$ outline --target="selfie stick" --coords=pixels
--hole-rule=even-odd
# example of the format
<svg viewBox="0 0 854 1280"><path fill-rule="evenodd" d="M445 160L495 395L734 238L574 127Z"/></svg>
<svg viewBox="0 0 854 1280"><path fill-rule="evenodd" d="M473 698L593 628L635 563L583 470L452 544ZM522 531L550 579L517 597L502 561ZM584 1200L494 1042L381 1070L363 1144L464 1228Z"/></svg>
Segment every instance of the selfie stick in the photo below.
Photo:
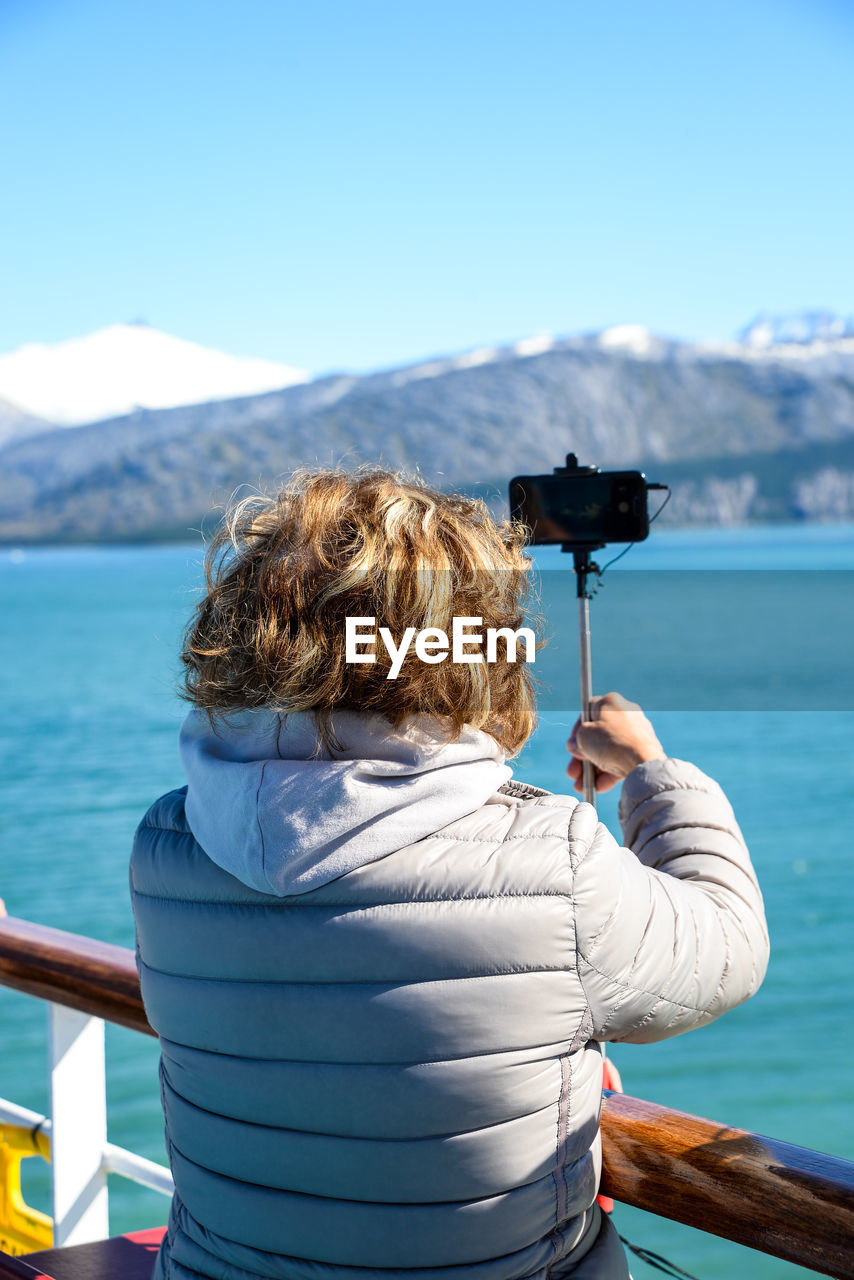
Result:
<svg viewBox="0 0 854 1280"><path fill-rule="evenodd" d="M588 722L591 717L591 705L593 694L589 602L590 598L587 587L587 579L591 570L596 571L596 567L589 559L590 547L582 550L572 547L577 584L579 635L580 687L581 719ZM582 763L583 800L595 806L595 773L593 764L585 758Z"/></svg>
<svg viewBox="0 0 854 1280"><path fill-rule="evenodd" d="M605 543L589 544L564 543L560 549L564 552L572 552L577 584L579 633L580 689L581 720L590 721L593 692L592 683L592 669L588 579L590 572L598 573L598 568L590 559L590 553L603 547ZM583 800L595 806L595 771L592 762L585 759L582 763L582 778ZM553 469L556 475L581 474L595 474L600 469L594 466L579 467L575 453L567 455L565 467Z"/></svg>

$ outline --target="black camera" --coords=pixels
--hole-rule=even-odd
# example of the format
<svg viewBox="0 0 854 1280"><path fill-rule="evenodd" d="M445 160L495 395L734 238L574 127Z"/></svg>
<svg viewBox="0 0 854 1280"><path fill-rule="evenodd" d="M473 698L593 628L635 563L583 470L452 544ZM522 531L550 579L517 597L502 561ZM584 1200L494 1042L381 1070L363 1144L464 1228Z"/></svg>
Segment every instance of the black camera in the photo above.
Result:
<svg viewBox="0 0 854 1280"><path fill-rule="evenodd" d="M511 518L531 528L533 545L558 544L569 550L593 549L608 543L640 542L646 539L649 532L648 491L650 487L641 471L604 472L595 467L579 467L575 455L569 454L566 467L555 469L554 474L515 477L509 484Z"/></svg>

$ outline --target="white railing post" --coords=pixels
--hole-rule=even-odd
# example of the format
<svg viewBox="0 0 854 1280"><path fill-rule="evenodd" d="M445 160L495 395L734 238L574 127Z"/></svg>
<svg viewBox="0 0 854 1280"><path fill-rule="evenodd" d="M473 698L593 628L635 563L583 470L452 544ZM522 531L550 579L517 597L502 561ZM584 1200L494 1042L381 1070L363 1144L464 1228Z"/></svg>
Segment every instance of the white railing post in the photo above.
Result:
<svg viewBox="0 0 854 1280"><path fill-rule="evenodd" d="M56 1004L49 1004L49 1044L51 1087L54 1244L58 1246L103 1239L109 1235L107 1186L103 1157L106 1140L106 1119L104 1025L102 1020Z"/></svg>

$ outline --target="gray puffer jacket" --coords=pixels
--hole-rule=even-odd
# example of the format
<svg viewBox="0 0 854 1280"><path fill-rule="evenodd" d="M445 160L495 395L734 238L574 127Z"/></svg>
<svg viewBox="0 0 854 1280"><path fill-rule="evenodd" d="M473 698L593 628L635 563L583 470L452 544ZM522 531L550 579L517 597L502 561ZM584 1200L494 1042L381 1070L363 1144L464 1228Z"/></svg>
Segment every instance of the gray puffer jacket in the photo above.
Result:
<svg viewBox="0 0 854 1280"><path fill-rule="evenodd" d="M176 1196L156 1275L171 1280L327 1280L587 1278L615 1280L628 1274L616 1233L594 1203L600 1174L601 1041L653 1042L700 1026L748 998L762 981L769 951L761 897L741 834L721 789L694 766L670 759L639 766L624 783L620 812L626 848L621 848L587 805L510 782L471 813L305 892L265 893L217 865L196 840L185 815L185 791L172 792L153 805L137 833L131 875L143 997L162 1046L162 1097Z"/></svg>

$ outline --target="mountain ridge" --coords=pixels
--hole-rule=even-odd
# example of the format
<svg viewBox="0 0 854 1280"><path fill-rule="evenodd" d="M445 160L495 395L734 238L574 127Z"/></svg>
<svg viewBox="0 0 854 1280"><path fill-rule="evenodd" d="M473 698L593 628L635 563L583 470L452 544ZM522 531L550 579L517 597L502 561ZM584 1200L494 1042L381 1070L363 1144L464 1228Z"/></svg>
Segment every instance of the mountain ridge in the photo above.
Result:
<svg viewBox="0 0 854 1280"><path fill-rule="evenodd" d="M837 371L854 370L854 317L843 318L818 310L783 316L758 315L733 341L685 342L657 335L641 324L618 324L600 331L556 338L546 332L502 346L480 347L458 353L436 355L412 363L368 373L328 372L315 377L295 367L252 357L236 357L156 330L142 321L108 326L92 333L52 344L29 343L0 356L0 448L19 434L113 421L145 410L207 405L280 391L292 386L341 378L369 386L396 385L482 365L524 359L554 351L599 351L644 361L692 362L727 359L818 365ZM81 385L86 388L90 412L80 412ZM71 368L76 385L67 386ZM53 415L44 406L54 404Z"/></svg>
<svg viewBox="0 0 854 1280"><path fill-rule="evenodd" d="M539 348L482 349L482 358L449 357L368 375L334 374L264 394L159 410L145 410L104 422L60 428L0 447L0 542L147 539L196 528L240 486L270 487L296 466L377 462L419 473L442 487L489 494L496 508L512 474L552 469L569 450L603 467L647 466L666 482L668 464L682 487L662 519L732 521L778 518L854 517L854 342L823 343L815 360L665 343L651 346L641 332L621 332L558 340L539 338ZM810 477L816 477L809 501L802 499ZM735 461L715 473L714 460Z"/></svg>

